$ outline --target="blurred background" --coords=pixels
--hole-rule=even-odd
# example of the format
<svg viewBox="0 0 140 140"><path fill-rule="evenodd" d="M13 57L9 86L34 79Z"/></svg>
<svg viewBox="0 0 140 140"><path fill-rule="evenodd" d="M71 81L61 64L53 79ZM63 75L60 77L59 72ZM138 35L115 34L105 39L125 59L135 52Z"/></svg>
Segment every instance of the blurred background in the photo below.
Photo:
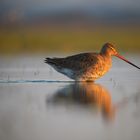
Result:
<svg viewBox="0 0 140 140"><path fill-rule="evenodd" d="M114 58L113 62L113 66L108 74L95 82L101 84L88 83L75 83L70 79L63 75L57 72L44 62L45 57L61 56L61 57L82 52L99 51L104 43L110 42L116 45L117 50L123 54L123 56L140 67L140 0L0 0L0 140L44 140L44 138L48 140L91 140L95 139L100 140L140 140L140 76L140 71L118 59Z"/></svg>
<svg viewBox="0 0 140 140"><path fill-rule="evenodd" d="M68 53L88 51L95 51L100 50L101 46L106 42L111 42L115 44L117 49L123 52L135 52L139 53L140 51L140 10L140 0L119 0L115 1L109 0L11 0L1 0L0 3L0 54L23 54L58 53Z"/></svg>

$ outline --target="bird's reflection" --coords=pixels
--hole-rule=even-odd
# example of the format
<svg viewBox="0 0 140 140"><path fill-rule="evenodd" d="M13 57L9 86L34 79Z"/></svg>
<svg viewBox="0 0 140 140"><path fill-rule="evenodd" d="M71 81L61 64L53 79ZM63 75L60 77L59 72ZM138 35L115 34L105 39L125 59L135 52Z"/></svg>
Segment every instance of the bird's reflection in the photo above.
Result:
<svg viewBox="0 0 140 140"><path fill-rule="evenodd" d="M110 94L108 90L102 86L98 84L86 82L82 83L77 83L68 85L63 88L59 90L54 93L53 97L49 98L48 103L50 103L50 102L56 105L64 103L73 105L76 104L86 107L89 107L97 110L97 112L101 113L103 117L103 118L108 119L112 119L114 115L114 108L112 104L112 100Z"/></svg>

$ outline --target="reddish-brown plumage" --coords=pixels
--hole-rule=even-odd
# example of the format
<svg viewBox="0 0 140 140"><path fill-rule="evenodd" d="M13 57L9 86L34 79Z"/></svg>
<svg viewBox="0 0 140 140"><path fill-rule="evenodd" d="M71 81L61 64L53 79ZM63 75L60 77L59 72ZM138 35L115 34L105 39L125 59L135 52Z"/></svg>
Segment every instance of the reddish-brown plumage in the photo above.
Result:
<svg viewBox="0 0 140 140"><path fill-rule="evenodd" d="M93 81L99 78L105 74L107 72L108 72L111 67L112 63L111 58L112 55L116 56L120 58L120 57L112 44L108 43L106 43L102 48L100 52L98 53L83 53L63 58L47 58L46 57L45 62L52 66L55 70L77 81ZM123 60L128 62L132 64L132 63L127 60L123 58ZM137 66L133 64L133 66L137 67L138 68Z"/></svg>

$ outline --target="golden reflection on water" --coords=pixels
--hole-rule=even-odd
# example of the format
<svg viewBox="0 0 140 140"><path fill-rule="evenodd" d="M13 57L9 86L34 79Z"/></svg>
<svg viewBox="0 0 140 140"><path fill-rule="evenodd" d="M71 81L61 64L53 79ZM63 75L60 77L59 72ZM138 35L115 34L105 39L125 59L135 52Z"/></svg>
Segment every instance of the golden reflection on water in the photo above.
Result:
<svg viewBox="0 0 140 140"><path fill-rule="evenodd" d="M101 113L104 119L108 120L112 120L114 118L115 108L112 103L112 99L110 94L108 90L102 86L98 84L87 82L85 82L81 83L77 83L68 85L64 87L63 88L56 91L51 99L47 101L57 105L60 104L67 103L65 104L75 105L73 104L78 105L76 104L83 106L81 107L85 107L96 110L97 113Z"/></svg>

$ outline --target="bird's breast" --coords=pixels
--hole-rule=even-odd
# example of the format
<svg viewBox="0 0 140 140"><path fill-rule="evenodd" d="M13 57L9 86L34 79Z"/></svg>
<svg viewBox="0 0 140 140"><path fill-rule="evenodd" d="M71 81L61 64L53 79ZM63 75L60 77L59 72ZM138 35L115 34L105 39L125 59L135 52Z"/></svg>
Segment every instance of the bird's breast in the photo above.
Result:
<svg viewBox="0 0 140 140"><path fill-rule="evenodd" d="M104 74L108 72L112 65L112 62L110 58L102 58L102 57L98 59L97 63L96 63L89 68L86 72L86 73L85 77L89 77L94 79L95 80L99 78L104 75Z"/></svg>
<svg viewBox="0 0 140 140"><path fill-rule="evenodd" d="M96 75L97 73L97 78L101 77L102 76L109 71L112 65L112 61L111 58L106 57L108 58L103 58L100 60L99 61L98 65L97 63L97 67L96 70L97 68Z"/></svg>

